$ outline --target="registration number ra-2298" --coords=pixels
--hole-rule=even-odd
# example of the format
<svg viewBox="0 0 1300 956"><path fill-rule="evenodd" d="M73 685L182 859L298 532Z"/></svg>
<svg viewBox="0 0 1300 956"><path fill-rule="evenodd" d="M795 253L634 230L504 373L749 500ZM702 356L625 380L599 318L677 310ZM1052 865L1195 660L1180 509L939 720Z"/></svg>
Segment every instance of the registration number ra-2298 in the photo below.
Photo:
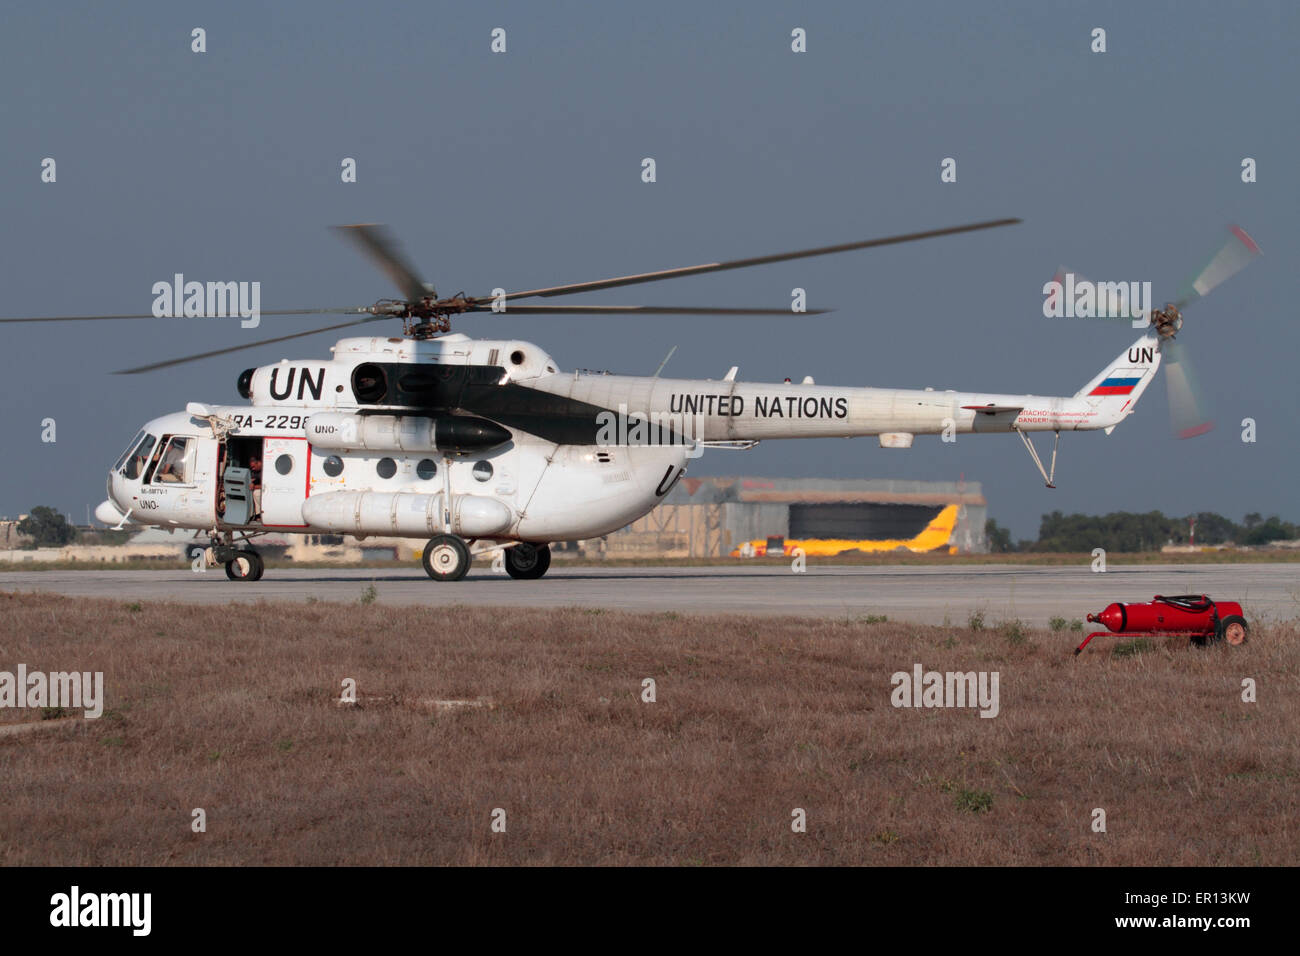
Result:
<svg viewBox="0 0 1300 956"><path fill-rule="evenodd" d="M236 414L231 416L231 419L237 427L246 428L253 428L262 427L270 429L285 429L298 430L304 428L308 416L303 415L271 414L261 417L249 414Z"/></svg>

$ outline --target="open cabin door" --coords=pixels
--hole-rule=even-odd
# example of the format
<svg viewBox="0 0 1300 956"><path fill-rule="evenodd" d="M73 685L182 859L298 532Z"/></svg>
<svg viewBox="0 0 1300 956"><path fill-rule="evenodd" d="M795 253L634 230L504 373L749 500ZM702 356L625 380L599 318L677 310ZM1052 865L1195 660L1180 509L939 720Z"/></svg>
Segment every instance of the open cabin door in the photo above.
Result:
<svg viewBox="0 0 1300 956"><path fill-rule="evenodd" d="M310 458L308 441L304 438L269 438L264 439L261 496L262 524L267 527L300 528L306 527L302 517L302 506L310 490Z"/></svg>

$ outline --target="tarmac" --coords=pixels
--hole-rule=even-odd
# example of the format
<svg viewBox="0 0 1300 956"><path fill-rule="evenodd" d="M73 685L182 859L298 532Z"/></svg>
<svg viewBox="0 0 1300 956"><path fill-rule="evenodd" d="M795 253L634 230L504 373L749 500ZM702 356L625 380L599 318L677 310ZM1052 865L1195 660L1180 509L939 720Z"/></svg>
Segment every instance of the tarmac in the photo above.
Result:
<svg viewBox="0 0 1300 956"><path fill-rule="evenodd" d="M445 607L462 604L508 607L598 607L613 610L730 615L848 617L885 614L890 620L965 626L972 614L981 612L988 627L1013 618L1031 626L1046 626L1053 616L1079 620L1114 601L1143 603L1157 594L1208 594L1212 599L1241 601L1251 622L1300 618L1300 564L1130 565L1095 573L1087 563L1074 568L1013 565L945 566L838 566L810 561L802 574L784 566L630 567L565 567L558 560L541 581L516 581L480 563L459 583L434 582L418 567L395 569L269 569L259 583L231 582L220 567L205 572L128 570L0 572L0 591L42 591L123 601L173 601L185 603L288 601L356 602L373 583L377 603Z"/></svg>

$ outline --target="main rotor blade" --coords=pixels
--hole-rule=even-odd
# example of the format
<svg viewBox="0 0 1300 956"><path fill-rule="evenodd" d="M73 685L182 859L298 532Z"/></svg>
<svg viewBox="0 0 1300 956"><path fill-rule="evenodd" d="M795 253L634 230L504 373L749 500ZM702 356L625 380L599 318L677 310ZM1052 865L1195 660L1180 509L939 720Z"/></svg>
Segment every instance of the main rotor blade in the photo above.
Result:
<svg viewBox="0 0 1300 956"><path fill-rule="evenodd" d="M1164 360L1167 391L1172 430L1175 437L1182 439L1190 438L1209 432L1214 426L1199 388L1184 346L1172 338L1163 340L1161 350Z"/></svg>
<svg viewBox="0 0 1300 956"><path fill-rule="evenodd" d="M431 294L431 288L425 284L414 267L410 265L403 254L399 243L383 225L371 223L344 225L334 227L357 244L394 282L408 301L417 302Z"/></svg>
<svg viewBox="0 0 1300 956"><path fill-rule="evenodd" d="M788 308L737 308L725 307L653 306L543 305L507 306L499 315L557 315L568 314L583 315L611 314L712 315L771 315L794 316L805 314L824 314L833 310L823 309L810 309L803 312L793 312ZM495 310L485 306L470 308L470 312L491 314Z"/></svg>
<svg viewBox="0 0 1300 956"><path fill-rule="evenodd" d="M88 315L66 316L30 317L12 317L0 318L0 323L45 322L78 321L156 318L153 314L115 314L113 315Z"/></svg>
<svg viewBox="0 0 1300 956"><path fill-rule="evenodd" d="M265 345L313 335L322 332L340 329L390 318L390 315L373 316L328 326L318 327L305 331L190 355L158 362L147 365L118 371L113 374L136 374L187 363L211 357L259 347Z"/></svg>
<svg viewBox="0 0 1300 956"><path fill-rule="evenodd" d="M188 317L160 317L150 314L95 315L0 318L0 323L42 322L82 321L132 319L186 318ZM370 313L370 307L348 307L344 308L324 308L281 310L259 310L258 315L262 317L276 315L350 314Z"/></svg>
<svg viewBox="0 0 1300 956"><path fill-rule="evenodd" d="M711 263L594 281L542 288L506 294L506 300L538 296L545 297L593 291L667 279L722 271L880 246L896 244L1020 223L1020 218L1007 218L875 239L738 260ZM490 303L493 297L482 297L475 302Z"/></svg>
<svg viewBox="0 0 1300 956"><path fill-rule="evenodd" d="M1197 276L1188 282L1181 291L1177 306L1181 308L1193 301L1206 295L1213 289L1237 273L1262 253L1258 245L1240 226L1229 226L1229 238Z"/></svg>

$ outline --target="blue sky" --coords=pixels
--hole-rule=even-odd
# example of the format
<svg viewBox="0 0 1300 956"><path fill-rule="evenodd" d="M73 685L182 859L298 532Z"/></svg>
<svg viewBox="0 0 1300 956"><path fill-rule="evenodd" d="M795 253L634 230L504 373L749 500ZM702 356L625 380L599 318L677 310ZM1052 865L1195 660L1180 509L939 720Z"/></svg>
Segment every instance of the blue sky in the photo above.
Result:
<svg viewBox="0 0 1300 956"><path fill-rule="evenodd" d="M909 451L881 450L873 439L772 442L747 453L709 452L691 473L981 480L996 520L1031 538L1046 511L1264 512L1297 519L1296 322L1292 276L1297 255L1295 3L664 3L637 5L591 3L341 5L133 3L11 6L0 39L4 148L0 153L1 255L5 315L149 311L152 283L172 277L261 281L263 309L364 304L394 293L383 276L326 228L339 222L387 221L440 293L528 288L1008 216L1026 219L1010 229L588 295L581 302L786 306L796 285L831 316L751 319L478 318L459 323L469 335L529 338L567 367L650 373L676 344L666 375L720 378L732 364L750 381L813 375L819 383L1071 394L1138 336L1122 324L1042 318L1042 286L1061 263L1098 280L1150 280L1163 301L1240 222L1266 255L1188 312L1184 341L1214 404L1218 429L1190 442L1171 439L1161 381L1116 433L1063 436L1057 490L1046 490L1015 436L922 439ZM111 376L115 368L304 328L313 320L265 318L255 331L226 319L3 327L0 515L48 503L80 517L103 497L104 472L141 422L195 400L234 403L237 372L254 364L327 355L333 333L139 377ZM342 157L358 159L358 183L340 183ZM958 182L940 183L939 162L956 157ZM1106 28L1108 53L1090 53L1090 31ZM1241 183L1240 161L1257 159L1258 183ZM792 28L807 30L808 53L790 52ZM506 29L507 53L489 52L492 28ZM56 158L58 182L40 182L40 161ZM190 30L207 30L207 53L190 52ZM640 182L644 156L656 158L658 182ZM1244 417L1257 420L1258 442L1239 440ZM45 417L57 420L57 443L40 442Z"/></svg>

